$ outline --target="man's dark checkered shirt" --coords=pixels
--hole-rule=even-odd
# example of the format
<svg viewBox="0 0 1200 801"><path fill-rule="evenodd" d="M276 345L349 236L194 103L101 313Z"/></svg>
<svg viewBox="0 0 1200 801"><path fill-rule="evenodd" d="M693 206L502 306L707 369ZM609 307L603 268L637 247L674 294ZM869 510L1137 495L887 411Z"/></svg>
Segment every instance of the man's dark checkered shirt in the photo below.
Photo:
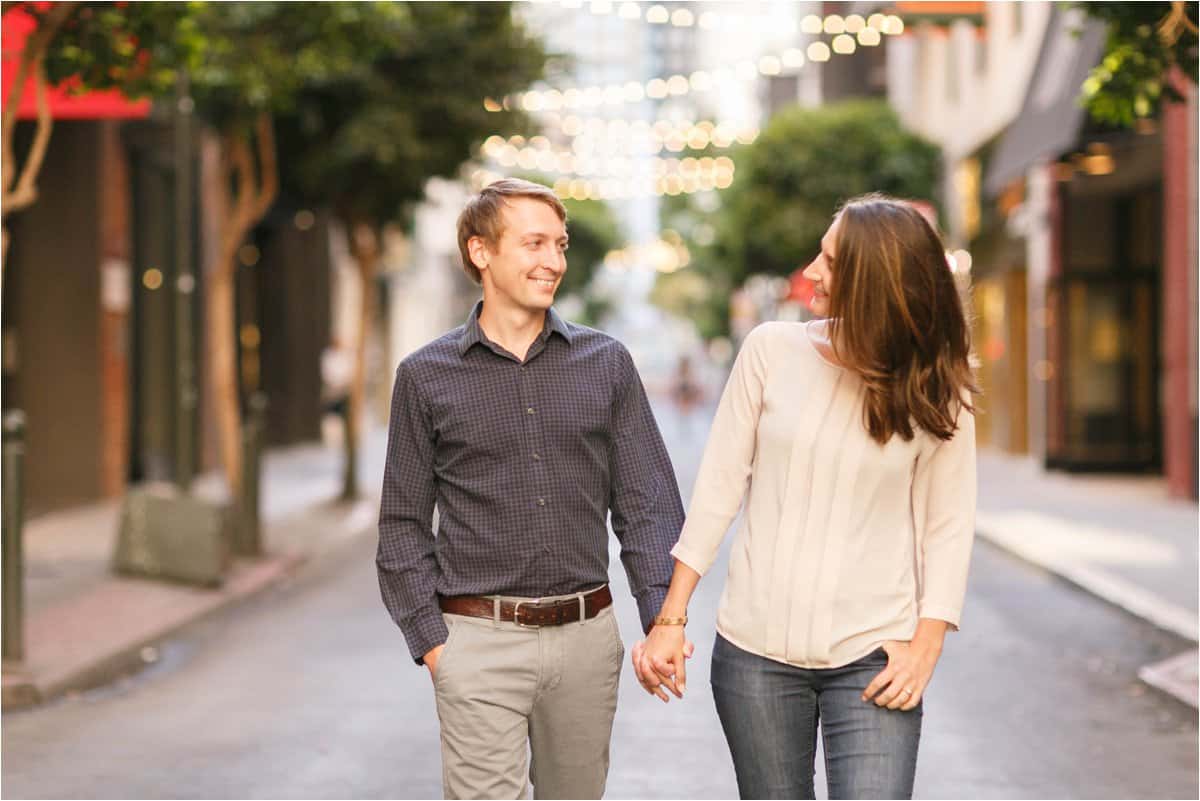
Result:
<svg viewBox="0 0 1200 801"><path fill-rule="evenodd" d="M530 348L524 363L486 338L478 323L481 302L464 324L405 358L396 373L382 494L377 565L383 601L405 637L415 661L448 638L436 597L495 594L528 597L566 594L594 588L608 581L608 512L621 547L621 556L646 631L665 597L673 565L669 550L680 535L684 514L673 469L630 354L619 342L600 332L566 322L551 309L544 329ZM438 528L435 538L431 522L437 504Z"/></svg>

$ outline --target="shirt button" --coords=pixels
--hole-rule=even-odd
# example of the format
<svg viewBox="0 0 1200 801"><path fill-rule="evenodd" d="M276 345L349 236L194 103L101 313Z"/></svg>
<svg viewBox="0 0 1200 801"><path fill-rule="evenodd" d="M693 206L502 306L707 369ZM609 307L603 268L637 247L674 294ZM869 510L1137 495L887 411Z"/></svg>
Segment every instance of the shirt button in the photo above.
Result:
<svg viewBox="0 0 1200 801"><path fill-rule="evenodd" d="M537 461L540 461L542 457L539 453L535 452L532 454L532 458Z"/></svg>
<svg viewBox="0 0 1200 801"><path fill-rule="evenodd" d="M538 498L536 502L539 507L543 507L547 504L544 498Z"/></svg>
<svg viewBox="0 0 1200 801"><path fill-rule="evenodd" d="M535 409L532 407L528 407L526 410L527 414L531 415L535 414Z"/></svg>

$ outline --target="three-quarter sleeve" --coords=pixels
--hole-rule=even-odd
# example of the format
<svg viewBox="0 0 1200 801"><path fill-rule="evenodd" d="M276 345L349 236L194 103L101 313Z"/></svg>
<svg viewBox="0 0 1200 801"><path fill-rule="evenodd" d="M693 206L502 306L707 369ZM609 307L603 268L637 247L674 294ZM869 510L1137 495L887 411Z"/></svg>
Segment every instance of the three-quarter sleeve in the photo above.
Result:
<svg viewBox="0 0 1200 801"><path fill-rule="evenodd" d="M758 423L762 408L766 371L767 330L770 323L753 329L744 341L724 390L714 418L697 477L683 530L671 553L677 559L702 575L711 567L716 558L723 538L740 507L746 493L754 458Z"/></svg>
<svg viewBox="0 0 1200 801"><path fill-rule="evenodd" d="M975 415L963 407L958 416L957 429L949 440L935 442L930 449L919 456L912 484L912 504L918 568L918 617L944 620L957 630L964 600L974 535L977 491Z"/></svg>

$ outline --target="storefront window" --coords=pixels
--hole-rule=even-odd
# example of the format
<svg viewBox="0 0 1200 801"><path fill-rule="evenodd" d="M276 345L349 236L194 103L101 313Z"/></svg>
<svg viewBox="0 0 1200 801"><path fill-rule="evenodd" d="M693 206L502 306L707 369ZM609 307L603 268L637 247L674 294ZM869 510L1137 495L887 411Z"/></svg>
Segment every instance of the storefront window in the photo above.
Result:
<svg viewBox="0 0 1200 801"><path fill-rule="evenodd" d="M1158 281L1161 233L1157 187L1130 193L1068 196L1064 235L1064 273L1054 294L1058 332L1057 402L1061 431L1047 457L1051 465L1077 469L1130 470L1156 469L1161 461L1158 403Z"/></svg>

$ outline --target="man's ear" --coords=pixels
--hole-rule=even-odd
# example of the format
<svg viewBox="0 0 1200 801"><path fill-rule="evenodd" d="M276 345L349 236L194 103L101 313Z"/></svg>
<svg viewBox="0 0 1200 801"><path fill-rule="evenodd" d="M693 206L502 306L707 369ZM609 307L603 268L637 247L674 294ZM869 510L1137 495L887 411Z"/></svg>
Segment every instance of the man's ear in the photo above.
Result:
<svg viewBox="0 0 1200 801"><path fill-rule="evenodd" d="M475 267L481 271L488 269L490 257L490 252L486 243L482 237L478 236L474 236L467 241L468 252Z"/></svg>

